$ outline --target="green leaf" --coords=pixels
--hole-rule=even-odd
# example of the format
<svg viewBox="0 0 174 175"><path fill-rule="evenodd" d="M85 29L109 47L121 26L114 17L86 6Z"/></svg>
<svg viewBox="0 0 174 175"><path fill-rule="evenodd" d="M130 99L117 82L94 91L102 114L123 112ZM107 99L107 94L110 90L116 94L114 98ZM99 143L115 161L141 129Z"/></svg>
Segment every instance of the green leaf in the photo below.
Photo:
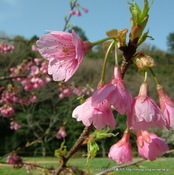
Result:
<svg viewBox="0 0 174 175"><path fill-rule="evenodd" d="M65 139L61 144L60 148L56 150L55 151L54 155L59 158L64 157L62 156L66 155L67 151L65 144L64 146L65 143Z"/></svg>
<svg viewBox="0 0 174 175"><path fill-rule="evenodd" d="M138 45L142 44L146 39L147 38L151 38L149 39L153 40L155 39L153 37L148 35L149 31L148 29L148 31L142 34L138 41Z"/></svg>
<svg viewBox="0 0 174 175"><path fill-rule="evenodd" d="M149 0L144 0L144 6L142 10L140 8L136 2L134 0L133 3L130 3L129 1L130 8L129 8L132 15L133 25L133 26L136 25L141 25L139 26L145 25L143 24L147 21L144 19L147 19L149 15L148 14L150 7L148 1Z"/></svg>
<svg viewBox="0 0 174 175"><path fill-rule="evenodd" d="M144 0L144 7L139 18L140 18L141 22L144 18L144 17L148 16L148 14L150 7L148 1L149 0Z"/></svg>
<svg viewBox="0 0 174 175"><path fill-rule="evenodd" d="M87 157L87 164L89 161L89 159L94 159L96 155L98 150L99 150L98 144L94 141L90 141L92 142L88 142L87 145L87 152L88 150Z"/></svg>
<svg viewBox="0 0 174 175"><path fill-rule="evenodd" d="M114 134L109 132L109 130L107 129L103 130L95 130L95 132L93 134L93 140L100 140L108 137L117 136L118 134L119 133Z"/></svg>

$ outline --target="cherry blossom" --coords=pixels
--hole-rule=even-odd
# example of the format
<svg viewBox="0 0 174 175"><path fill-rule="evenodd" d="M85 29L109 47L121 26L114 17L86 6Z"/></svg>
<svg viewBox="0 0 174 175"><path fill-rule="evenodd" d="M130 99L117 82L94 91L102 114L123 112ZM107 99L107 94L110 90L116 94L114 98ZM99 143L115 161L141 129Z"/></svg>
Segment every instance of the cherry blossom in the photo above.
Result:
<svg viewBox="0 0 174 175"><path fill-rule="evenodd" d="M0 44L0 53L6 53L4 54L11 52L13 49L14 51L14 46L13 45L9 45L3 42L1 43Z"/></svg>
<svg viewBox="0 0 174 175"><path fill-rule="evenodd" d="M32 51L39 51L39 49L36 45L32 45L32 49L31 47Z"/></svg>
<svg viewBox="0 0 174 175"><path fill-rule="evenodd" d="M81 16L81 14L80 10L77 10L75 14L78 16Z"/></svg>
<svg viewBox="0 0 174 175"><path fill-rule="evenodd" d="M10 124L10 129L14 130L18 130L21 126L17 121L12 121Z"/></svg>
<svg viewBox="0 0 174 175"><path fill-rule="evenodd" d="M70 13L70 15L75 15L75 13L76 15L75 10L71 10Z"/></svg>
<svg viewBox="0 0 174 175"><path fill-rule="evenodd" d="M86 8L82 8L85 13L88 13L89 10Z"/></svg>
<svg viewBox="0 0 174 175"><path fill-rule="evenodd" d="M132 103L132 97L130 93L127 89L125 84L121 77L121 75L120 68L117 66L115 66L114 71L114 77L112 81L107 83L105 86L99 89L93 94L92 99L92 104L94 105L101 102L106 99L110 105L113 105L116 111L117 111L121 114L127 113L130 112Z"/></svg>
<svg viewBox="0 0 174 175"><path fill-rule="evenodd" d="M140 88L139 95L136 97L135 98L133 102L131 112L129 113L127 122L129 127L132 129L139 130L146 130L150 128L154 125L155 125L161 128L165 125L165 121L164 116L161 111L159 107L156 104L151 98L147 96L147 91L148 91L147 87L147 83L146 82L142 84Z"/></svg>
<svg viewBox="0 0 174 175"><path fill-rule="evenodd" d="M120 164L124 162L127 164L129 164L132 160L132 151L131 146L129 142L130 137L130 133L127 131L125 131L123 136L121 140L119 140L116 144L112 145L112 146L109 151L108 157L117 162L117 164Z"/></svg>
<svg viewBox="0 0 174 175"><path fill-rule="evenodd" d="M13 168L21 168L23 163L22 164L22 160L20 156L16 155L16 153L13 153L8 155L6 163L13 164Z"/></svg>
<svg viewBox="0 0 174 175"><path fill-rule="evenodd" d="M78 37L74 31L72 31L72 34L70 33L59 31L49 31L49 33L42 36L37 42L37 46L41 48L40 49L39 51L42 56L49 61L48 69L48 73L53 76L53 80L55 81L59 81L63 80L67 81L71 78L78 68L83 59L85 53L89 51L92 47L91 43L87 41L83 41Z"/></svg>
<svg viewBox="0 0 174 175"><path fill-rule="evenodd" d="M97 129L101 129L107 125L108 125L113 129L115 128L116 122L113 115L112 110L109 104L106 100L101 103L100 103L94 107L93 105L92 107L92 100L90 96L83 104L82 104L76 107L73 112L72 116L78 120L76 121L82 121L85 126L89 126L92 124Z"/></svg>
<svg viewBox="0 0 174 175"><path fill-rule="evenodd" d="M164 141L160 138L154 134L147 131L139 131L136 133L137 137L137 141L138 151L141 156L145 159L152 161L156 160L156 158L164 154L169 148L166 142Z"/></svg>
<svg viewBox="0 0 174 175"><path fill-rule="evenodd" d="M9 117L13 116L13 115L15 112L14 108L11 106L6 104L1 107L0 108L0 113L5 117Z"/></svg>
<svg viewBox="0 0 174 175"><path fill-rule="evenodd" d="M56 136L57 139L61 139L67 136L67 134L64 127L61 127L58 131L57 135Z"/></svg>
<svg viewBox="0 0 174 175"><path fill-rule="evenodd" d="M157 91L159 99L159 104L162 111L164 115L166 122L166 127L169 129L174 128L174 103L173 99L169 97L162 86L158 84L157 87Z"/></svg>

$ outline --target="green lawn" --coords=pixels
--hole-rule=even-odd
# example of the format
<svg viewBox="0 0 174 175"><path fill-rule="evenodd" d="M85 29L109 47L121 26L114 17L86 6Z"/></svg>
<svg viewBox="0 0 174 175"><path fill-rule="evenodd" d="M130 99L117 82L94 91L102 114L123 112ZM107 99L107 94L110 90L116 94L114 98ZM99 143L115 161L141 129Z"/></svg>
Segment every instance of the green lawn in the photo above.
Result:
<svg viewBox="0 0 174 175"><path fill-rule="evenodd" d="M147 161L139 163L138 166L131 166L119 169L117 169L111 174L125 175L129 174L130 175L160 175L173 175L174 173L174 159L170 158L159 158L158 160L153 162ZM89 165L86 165L86 159L82 158L72 158L68 163L69 166L75 166L80 168L78 169L83 169L88 171L90 175L93 175L99 173L104 170L110 168L114 166L116 166L115 162L107 158L97 158L92 161ZM57 159L48 157L46 158L24 158L25 161L33 162L37 163L46 167L57 167ZM15 170L10 167L9 166L0 164L0 175L24 175L28 174L25 169L26 168L19 169L15 169ZM43 175L43 171L41 169L38 169L31 171L30 175Z"/></svg>

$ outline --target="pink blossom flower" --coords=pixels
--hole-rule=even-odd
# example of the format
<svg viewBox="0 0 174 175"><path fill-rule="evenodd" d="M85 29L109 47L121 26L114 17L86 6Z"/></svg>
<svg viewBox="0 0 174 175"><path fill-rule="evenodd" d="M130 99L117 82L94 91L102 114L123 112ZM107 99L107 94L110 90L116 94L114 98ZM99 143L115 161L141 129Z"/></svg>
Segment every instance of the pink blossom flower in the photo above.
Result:
<svg viewBox="0 0 174 175"><path fill-rule="evenodd" d="M72 116L78 120L76 121L82 121L85 126L89 126L92 124L97 129L101 129L107 125L108 125L113 129L115 128L116 122L113 115L111 108L106 100L99 104L94 107L92 105L91 97L90 97L82 104L76 107L73 112Z"/></svg>
<svg viewBox="0 0 174 175"><path fill-rule="evenodd" d="M141 156L145 159L152 161L156 160L156 158L164 154L169 148L166 142L164 141L160 138L154 134L147 131L139 131L136 133L137 137L137 141L138 151L140 155Z"/></svg>
<svg viewBox="0 0 174 175"><path fill-rule="evenodd" d="M32 51L38 51L39 49L36 45L32 45Z"/></svg>
<svg viewBox="0 0 174 175"><path fill-rule="evenodd" d="M6 54L12 51L13 49L14 51L14 46L12 45L8 45L5 43L1 42L0 45L0 53L5 53Z"/></svg>
<svg viewBox="0 0 174 175"><path fill-rule="evenodd" d="M57 139L61 139L67 136L67 134L64 128L65 127L61 127L58 132L56 136Z"/></svg>
<svg viewBox="0 0 174 175"><path fill-rule="evenodd" d="M81 16L81 12L78 10L77 9L76 14L77 16Z"/></svg>
<svg viewBox="0 0 174 175"><path fill-rule="evenodd" d="M165 125L165 120L163 115L160 109L156 104L151 98L147 96L147 83L143 83L140 88L139 95L134 99L131 112L129 113L127 122L129 127L132 129L139 130L146 130L155 125L161 128Z"/></svg>
<svg viewBox="0 0 174 175"><path fill-rule="evenodd" d="M5 162L12 164L19 164L17 163L21 162L21 158L19 156L10 154L9 156L8 154L7 161Z"/></svg>
<svg viewBox="0 0 174 175"><path fill-rule="evenodd" d="M4 104L1 108L0 106L0 113L5 117L11 117L15 112L14 108L11 106L5 104L5 106Z"/></svg>
<svg viewBox="0 0 174 175"><path fill-rule="evenodd" d="M71 10L70 13L70 15L75 15L75 10Z"/></svg>
<svg viewBox="0 0 174 175"><path fill-rule="evenodd" d="M27 173L31 173L31 171L36 169L36 166L34 165L23 164L23 165L26 169Z"/></svg>
<svg viewBox="0 0 174 175"><path fill-rule="evenodd" d="M51 33L46 34L40 38L37 42L37 47L38 45L41 49L39 51L42 56L48 60L49 60L48 70L48 74L52 75L53 76L53 80L58 81L63 80L67 81L71 78L78 68L83 59L85 53L89 51L92 47L91 43L87 41L83 41L78 37L74 31L72 31L72 34L66 32L56 31L48 31Z"/></svg>
<svg viewBox="0 0 174 175"><path fill-rule="evenodd" d="M39 58L34 58L34 63L35 61L36 65L39 65L41 63L41 59ZM43 63L45 63L44 61ZM39 51L39 48L38 49Z"/></svg>
<svg viewBox="0 0 174 175"><path fill-rule="evenodd" d="M18 122L14 121L13 120L10 124L10 129L13 130L18 130L21 126Z"/></svg>
<svg viewBox="0 0 174 175"><path fill-rule="evenodd" d="M83 8L83 10L86 14L89 10L87 8Z"/></svg>
<svg viewBox="0 0 174 175"><path fill-rule="evenodd" d="M162 111L164 115L166 122L166 126L168 129L173 128L174 128L174 102L166 93L164 89L161 85L157 85L157 91L159 99L159 104Z"/></svg>
<svg viewBox="0 0 174 175"><path fill-rule="evenodd" d="M6 163L13 164L14 164L13 168L21 168L23 163L22 164L22 160L20 156L16 155L16 153L11 153L13 154L9 154L7 158Z"/></svg>
<svg viewBox="0 0 174 175"><path fill-rule="evenodd" d="M72 95L72 91L68 88L67 88L63 90L61 94L59 94L59 98L70 97Z"/></svg>
<svg viewBox="0 0 174 175"><path fill-rule="evenodd" d="M132 160L132 155L131 146L129 142L130 134L128 131L125 131L123 136L121 140L120 140L110 148L109 152L108 157L117 162L117 164L120 164L124 162L127 164L129 164Z"/></svg>
<svg viewBox="0 0 174 175"><path fill-rule="evenodd" d="M29 100L31 103L35 103L37 100L37 96L33 95L32 95Z"/></svg>
<svg viewBox="0 0 174 175"><path fill-rule="evenodd" d="M72 93L70 89L67 88L62 91L62 92L66 97L70 97Z"/></svg>
<svg viewBox="0 0 174 175"><path fill-rule="evenodd" d="M36 67L35 65L31 67L31 73L29 74L34 75L35 75L39 73L39 69L37 65Z"/></svg>
<svg viewBox="0 0 174 175"><path fill-rule="evenodd" d="M59 99L60 97L61 99L65 97L63 93L60 93L59 95Z"/></svg>
<svg viewBox="0 0 174 175"><path fill-rule="evenodd" d="M121 77L121 73L119 68L117 65L114 69L114 79L103 87L99 89L93 94L92 99L92 104L95 105L98 103L99 103L106 99L110 105L113 105L116 111L117 111L121 114L122 114L130 112L132 103L132 97L130 93L127 89L125 84Z"/></svg>

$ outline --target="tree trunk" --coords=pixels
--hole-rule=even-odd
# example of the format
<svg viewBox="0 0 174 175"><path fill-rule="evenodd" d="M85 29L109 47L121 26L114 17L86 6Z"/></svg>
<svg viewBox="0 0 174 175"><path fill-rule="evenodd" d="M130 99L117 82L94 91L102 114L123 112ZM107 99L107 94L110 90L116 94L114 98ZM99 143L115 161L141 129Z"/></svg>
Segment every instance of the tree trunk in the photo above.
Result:
<svg viewBox="0 0 174 175"><path fill-rule="evenodd" d="M43 142L41 143L42 147L42 157L46 157L46 144Z"/></svg>

